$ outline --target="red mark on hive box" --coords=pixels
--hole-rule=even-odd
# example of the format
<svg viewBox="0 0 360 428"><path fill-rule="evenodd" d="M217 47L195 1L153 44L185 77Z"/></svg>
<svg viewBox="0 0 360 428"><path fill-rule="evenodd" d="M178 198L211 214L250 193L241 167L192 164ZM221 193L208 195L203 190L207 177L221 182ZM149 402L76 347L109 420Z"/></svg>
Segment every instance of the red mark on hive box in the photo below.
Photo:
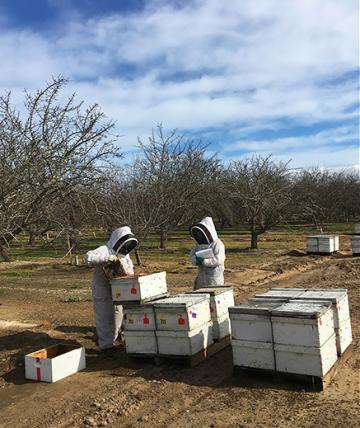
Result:
<svg viewBox="0 0 360 428"><path fill-rule="evenodd" d="M148 319L147 314L144 315L143 323L147 325L149 324L149 317Z"/></svg>
<svg viewBox="0 0 360 428"><path fill-rule="evenodd" d="M217 304L220 304L220 300L217 300Z"/></svg>
<svg viewBox="0 0 360 428"><path fill-rule="evenodd" d="M134 287L132 287L131 290L131 294L136 295L137 293L137 289Z"/></svg>
<svg viewBox="0 0 360 428"><path fill-rule="evenodd" d="M214 312L214 308L210 305L210 312L213 313Z"/></svg>
<svg viewBox="0 0 360 428"><path fill-rule="evenodd" d="M36 368L36 373L37 381L40 381L41 379L40 362L40 358L36 358L35 366Z"/></svg>
<svg viewBox="0 0 360 428"><path fill-rule="evenodd" d="M185 325L185 319L182 318L182 315L179 315L178 324L181 325Z"/></svg>
<svg viewBox="0 0 360 428"><path fill-rule="evenodd" d="M320 318L319 323L321 327L322 325L322 320Z"/></svg>

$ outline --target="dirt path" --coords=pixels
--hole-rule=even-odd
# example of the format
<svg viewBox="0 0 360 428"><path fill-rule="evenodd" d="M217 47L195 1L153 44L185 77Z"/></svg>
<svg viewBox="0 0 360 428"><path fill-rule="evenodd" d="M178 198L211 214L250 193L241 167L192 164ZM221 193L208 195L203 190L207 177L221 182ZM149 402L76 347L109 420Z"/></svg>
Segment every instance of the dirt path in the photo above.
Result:
<svg viewBox="0 0 360 428"><path fill-rule="evenodd" d="M350 300L354 341L354 356L341 370L329 388L321 394L292 390L259 382L244 388L233 375L231 349L227 348L194 369L168 365L157 367L146 361L128 361L124 352L120 352L116 360L105 359L97 353L92 339L93 328L84 326L71 329L40 330L36 329L0 331L0 360L5 359L9 368L4 367L0 392L0 427L30 427L117 426L156 426L160 427L201 426L215 427L270 426L329 427L358 426L360 411L359 395L360 355L359 349L360 327L360 260L351 258L328 258L312 260L303 264L290 259L278 269L271 264L266 275L265 269L229 273L229 281L235 284L236 301L242 301L251 295L274 286L297 287L348 288ZM49 343L58 339L83 343L88 349L88 369L53 385L25 382L19 355L23 355L24 344ZM13 365L4 350L10 346ZM76 315L74 308L82 308L81 303L68 309ZM181 277L174 282L181 283Z"/></svg>

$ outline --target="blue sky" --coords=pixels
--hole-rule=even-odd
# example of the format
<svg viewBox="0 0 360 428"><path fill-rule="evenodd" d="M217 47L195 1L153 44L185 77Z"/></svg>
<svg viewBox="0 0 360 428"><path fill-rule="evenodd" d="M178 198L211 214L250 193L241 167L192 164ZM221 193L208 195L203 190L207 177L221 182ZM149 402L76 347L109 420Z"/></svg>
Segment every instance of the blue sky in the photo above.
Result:
<svg viewBox="0 0 360 428"><path fill-rule="evenodd" d="M130 157L137 143L137 136L145 138L158 123L162 122L166 128L177 128L186 134L210 144L209 151L218 153L225 161L240 159L256 153L273 154L276 159L291 160L292 167L359 167L359 121L358 117L359 91L359 13L357 0L230 0L187 0L0 0L0 91L12 90L16 101L21 99L22 90L39 88L53 76L61 74L71 79L71 89L88 103L98 102L107 115L116 121L118 132L123 136L118 143Z"/></svg>

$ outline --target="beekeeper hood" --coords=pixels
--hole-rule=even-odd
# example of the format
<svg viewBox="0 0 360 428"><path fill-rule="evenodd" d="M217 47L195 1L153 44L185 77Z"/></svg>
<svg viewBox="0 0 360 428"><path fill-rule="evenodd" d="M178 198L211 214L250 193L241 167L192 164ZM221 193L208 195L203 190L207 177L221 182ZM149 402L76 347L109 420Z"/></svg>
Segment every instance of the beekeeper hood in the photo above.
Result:
<svg viewBox="0 0 360 428"><path fill-rule="evenodd" d="M114 251L115 254L119 254L124 256L130 253L134 249L138 246L138 241L136 237L132 233L130 227L126 226L114 230L111 235L109 240L107 246L110 250Z"/></svg>
<svg viewBox="0 0 360 428"><path fill-rule="evenodd" d="M218 237L212 217L206 217L198 223L191 226L190 231L191 234L198 244L202 245L206 244L210 245L211 244L218 239Z"/></svg>

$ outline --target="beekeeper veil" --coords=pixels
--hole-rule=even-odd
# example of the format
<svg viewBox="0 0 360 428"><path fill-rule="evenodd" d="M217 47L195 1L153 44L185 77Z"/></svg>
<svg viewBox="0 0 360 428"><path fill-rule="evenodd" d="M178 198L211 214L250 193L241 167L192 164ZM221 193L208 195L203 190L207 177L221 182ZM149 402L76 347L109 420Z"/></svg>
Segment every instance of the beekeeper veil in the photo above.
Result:
<svg viewBox="0 0 360 428"><path fill-rule="evenodd" d="M109 240L107 244L108 248L113 251L116 255L120 255L125 256L128 254L138 246L138 241L136 237L132 233L130 227L126 226L117 229L113 231Z"/></svg>
<svg viewBox="0 0 360 428"><path fill-rule="evenodd" d="M211 245L214 241L218 239L218 237L212 217L206 217L199 222L190 227L190 232L192 236L199 245Z"/></svg>

